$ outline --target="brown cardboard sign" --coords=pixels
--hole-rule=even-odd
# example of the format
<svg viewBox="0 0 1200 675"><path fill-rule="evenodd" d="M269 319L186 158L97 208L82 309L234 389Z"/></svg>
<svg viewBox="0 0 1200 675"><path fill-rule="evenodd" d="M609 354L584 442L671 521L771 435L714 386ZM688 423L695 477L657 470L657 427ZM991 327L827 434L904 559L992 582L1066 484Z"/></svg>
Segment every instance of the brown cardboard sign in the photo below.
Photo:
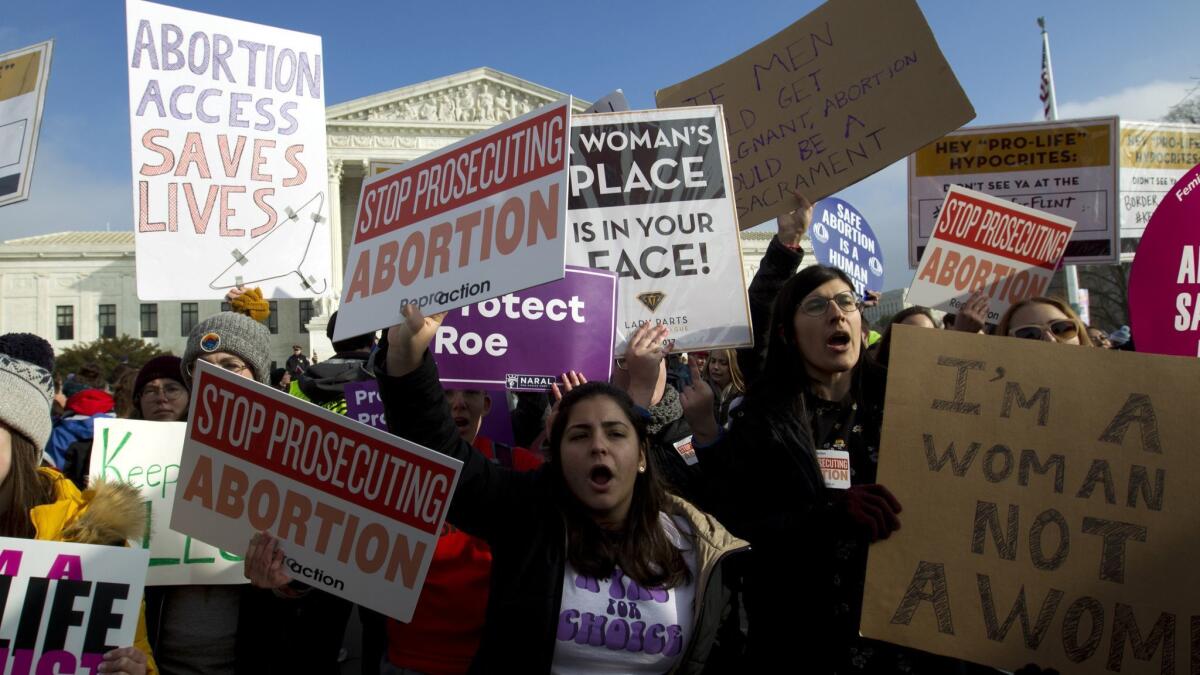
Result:
<svg viewBox="0 0 1200 675"><path fill-rule="evenodd" d="M880 170L918 148L973 119L976 114L938 46L915 0L831 0L774 36L725 63L685 81L655 92L658 107L724 104L740 226L745 229L796 208L792 192L798 189L814 203Z"/></svg>
<svg viewBox="0 0 1200 675"><path fill-rule="evenodd" d="M902 502L901 530L870 549L861 628L865 636L1011 670L1029 662L1071 673L1198 673L1200 653L1200 572L1195 541L1200 528L1200 360L1141 354L898 326L894 339L878 477Z"/></svg>

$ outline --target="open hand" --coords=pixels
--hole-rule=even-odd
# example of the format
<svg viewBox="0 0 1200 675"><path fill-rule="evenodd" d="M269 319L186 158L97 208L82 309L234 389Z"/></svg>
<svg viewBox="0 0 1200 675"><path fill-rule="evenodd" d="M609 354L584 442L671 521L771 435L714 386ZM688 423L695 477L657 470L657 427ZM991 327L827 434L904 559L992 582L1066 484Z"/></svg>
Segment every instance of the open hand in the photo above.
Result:
<svg viewBox="0 0 1200 675"><path fill-rule="evenodd" d="M800 191L795 191L794 195L799 203L795 210L777 218L777 237L782 244L789 246L798 245L811 224L814 206Z"/></svg>
<svg viewBox="0 0 1200 675"><path fill-rule="evenodd" d="M684 416L693 432L693 442L697 445L707 445L715 441L720 432L714 414L714 395L711 387L702 377L699 369L694 363L689 365L691 377L691 382L683 387L680 393Z"/></svg>

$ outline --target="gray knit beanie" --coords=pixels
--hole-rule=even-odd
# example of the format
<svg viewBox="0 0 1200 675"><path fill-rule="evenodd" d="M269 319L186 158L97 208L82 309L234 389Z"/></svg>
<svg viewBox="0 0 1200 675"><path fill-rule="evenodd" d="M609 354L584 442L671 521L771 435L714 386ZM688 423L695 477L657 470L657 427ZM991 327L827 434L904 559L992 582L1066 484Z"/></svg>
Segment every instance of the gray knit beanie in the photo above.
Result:
<svg viewBox="0 0 1200 675"><path fill-rule="evenodd" d="M269 361L270 333L266 326L243 314L226 311L212 316L197 324L190 334L182 360L183 374L190 387L191 379L187 370L199 356L207 353L224 352L232 354L242 359L250 366L257 381L267 385L269 376Z"/></svg>
<svg viewBox="0 0 1200 675"><path fill-rule="evenodd" d="M52 431L50 411L55 392L53 377L53 349L44 339L32 334L10 333L0 336L0 419L14 431L27 438L39 451L46 446Z"/></svg>

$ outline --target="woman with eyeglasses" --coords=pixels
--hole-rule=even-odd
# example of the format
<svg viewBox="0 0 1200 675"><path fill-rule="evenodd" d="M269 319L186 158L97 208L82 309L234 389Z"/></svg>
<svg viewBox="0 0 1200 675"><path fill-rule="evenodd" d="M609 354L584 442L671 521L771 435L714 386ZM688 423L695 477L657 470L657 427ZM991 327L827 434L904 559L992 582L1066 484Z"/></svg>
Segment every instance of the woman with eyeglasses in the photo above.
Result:
<svg viewBox="0 0 1200 675"><path fill-rule="evenodd" d="M1040 297L1033 297L1012 305L1001 318L997 326L997 334L1025 339L1048 341L1063 344L1093 346L1083 322L1067 303L1056 298Z"/></svg>
<svg viewBox="0 0 1200 675"><path fill-rule="evenodd" d="M702 384L684 388L684 406L695 434L697 464L691 487L700 507L712 513L735 534L752 542L751 568L747 574L747 605L750 622L750 649L756 667L766 670L804 653L804 668L811 672L931 673L956 672L961 663L858 636L868 546L899 528L900 503L875 479L883 414L886 369L865 356L859 298L848 275L836 268L816 265L791 276L777 292L769 325L764 370L732 415L728 429L721 433L712 416L712 389ZM848 477L823 477L822 466L849 468Z"/></svg>

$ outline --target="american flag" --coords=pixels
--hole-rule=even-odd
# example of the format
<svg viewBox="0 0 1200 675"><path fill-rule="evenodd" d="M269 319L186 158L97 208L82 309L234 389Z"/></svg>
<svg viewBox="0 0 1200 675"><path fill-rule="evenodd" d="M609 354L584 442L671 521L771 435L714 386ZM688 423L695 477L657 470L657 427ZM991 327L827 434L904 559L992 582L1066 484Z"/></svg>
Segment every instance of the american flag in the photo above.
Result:
<svg viewBox="0 0 1200 675"><path fill-rule="evenodd" d="M1046 120L1053 120L1057 118L1057 113L1049 49L1049 42L1043 17L1038 17L1038 24L1042 31L1043 42L1040 96L1044 109L1044 116Z"/></svg>

